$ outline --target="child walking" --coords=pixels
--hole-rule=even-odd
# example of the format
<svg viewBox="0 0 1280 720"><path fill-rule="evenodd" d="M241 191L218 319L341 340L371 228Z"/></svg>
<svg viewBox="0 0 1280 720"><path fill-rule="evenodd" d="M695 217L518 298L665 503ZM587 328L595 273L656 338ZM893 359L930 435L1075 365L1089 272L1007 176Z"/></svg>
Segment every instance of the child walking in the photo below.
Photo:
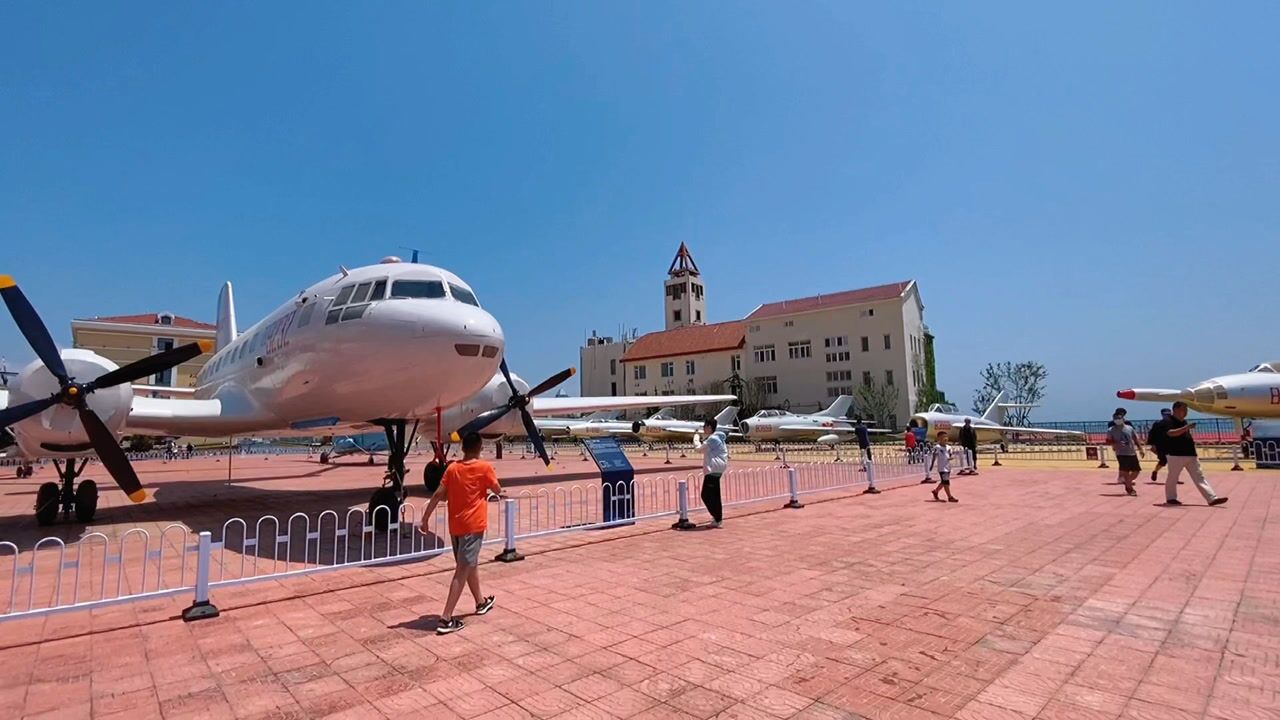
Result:
<svg viewBox="0 0 1280 720"><path fill-rule="evenodd" d="M935 501L941 501L939 490L945 490L948 502L960 502L952 494L950 487L950 459L948 441L948 433L944 431L939 431L936 436L937 443L931 450L929 464L926 470L926 479L930 478L933 468L937 468L939 476L939 485L931 492Z"/></svg>

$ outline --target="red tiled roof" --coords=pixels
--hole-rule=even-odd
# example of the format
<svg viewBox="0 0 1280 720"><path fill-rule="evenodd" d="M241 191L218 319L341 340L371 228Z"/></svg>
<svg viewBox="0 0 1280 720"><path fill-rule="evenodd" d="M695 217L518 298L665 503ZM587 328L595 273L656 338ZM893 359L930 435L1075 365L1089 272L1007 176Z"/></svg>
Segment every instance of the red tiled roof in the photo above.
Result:
<svg viewBox="0 0 1280 720"><path fill-rule="evenodd" d="M853 305L890 300L900 297L911 285L912 281L905 281L885 285L763 304L747 316L746 320L755 320L818 310L831 309Z"/></svg>
<svg viewBox="0 0 1280 720"><path fill-rule="evenodd" d="M79 318L79 320L95 322L118 324L152 326L161 326L159 313L99 317L87 318ZM188 329L215 330L217 326L176 315L172 315L172 322L167 326Z"/></svg>
<svg viewBox="0 0 1280 720"><path fill-rule="evenodd" d="M638 338L624 354L623 363L647 359L740 349L745 345L745 321L731 321L707 325L692 325L669 330L649 333Z"/></svg>

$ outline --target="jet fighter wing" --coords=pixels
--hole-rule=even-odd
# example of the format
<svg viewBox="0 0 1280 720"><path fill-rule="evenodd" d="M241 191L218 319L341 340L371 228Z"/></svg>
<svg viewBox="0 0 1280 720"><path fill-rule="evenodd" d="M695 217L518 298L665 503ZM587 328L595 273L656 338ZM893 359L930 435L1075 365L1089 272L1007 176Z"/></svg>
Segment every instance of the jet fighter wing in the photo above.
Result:
<svg viewBox="0 0 1280 720"><path fill-rule="evenodd" d="M1141 388L1136 388L1117 391L1116 396L1121 399L1151 402L1162 402L1189 401L1194 399L1194 395L1189 390Z"/></svg>
<svg viewBox="0 0 1280 720"><path fill-rule="evenodd" d="M1018 427L987 425L975 425L971 426L976 430L997 431L1035 435L1085 436L1082 432L1066 430L1046 429L1027 427ZM954 426L954 430L961 426Z"/></svg>
<svg viewBox="0 0 1280 720"><path fill-rule="evenodd" d="M838 426L826 427L810 425L783 425L775 429L780 431L801 432L809 431L827 434L853 434L857 428L850 426ZM892 434L891 430L867 427L867 432L873 434Z"/></svg>
<svg viewBox="0 0 1280 720"><path fill-rule="evenodd" d="M610 396L590 397L535 397L531 399L528 409L532 415L548 415L578 413L609 409L633 409L657 406L691 405L721 403L736 400L733 395L689 395L685 396L637 396L615 397Z"/></svg>

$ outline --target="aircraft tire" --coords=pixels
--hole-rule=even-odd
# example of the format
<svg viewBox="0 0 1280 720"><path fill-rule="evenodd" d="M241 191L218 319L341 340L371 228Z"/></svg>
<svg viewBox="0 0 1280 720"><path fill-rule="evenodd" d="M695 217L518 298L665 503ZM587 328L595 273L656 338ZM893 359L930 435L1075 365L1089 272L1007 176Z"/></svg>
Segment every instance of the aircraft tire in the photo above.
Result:
<svg viewBox="0 0 1280 720"><path fill-rule="evenodd" d="M369 456L367 460L367 464L371 466L375 464L375 457L371 455L372 456Z"/></svg>
<svg viewBox="0 0 1280 720"><path fill-rule="evenodd" d="M326 451L322 451L319 456L319 460L320 464L328 464L330 459L330 454Z"/></svg>
<svg viewBox="0 0 1280 720"><path fill-rule="evenodd" d="M98 502L98 490L95 480L83 480L76 489L75 515L78 522L87 523L93 520Z"/></svg>
<svg viewBox="0 0 1280 720"><path fill-rule="evenodd" d="M60 489L58 484L54 482L45 482L38 490L35 508L35 513L38 525L43 526L49 526L56 523L59 509Z"/></svg>
<svg viewBox="0 0 1280 720"><path fill-rule="evenodd" d="M439 487L444 474L448 466L448 462L442 463L436 460L432 460L424 467L424 484L426 488L428 496L433 495Z"/></svg>
<svg viewBox="0 0 1280 720"><path fill-rule="evenodd" d="M386 531L390 522L394 520L398 521L400 508L400 501L394 489L385 487L374 491L368 509L368 515L372 522L373 527L378 531ZM388 508L383 511L379 508Z"/></svg>

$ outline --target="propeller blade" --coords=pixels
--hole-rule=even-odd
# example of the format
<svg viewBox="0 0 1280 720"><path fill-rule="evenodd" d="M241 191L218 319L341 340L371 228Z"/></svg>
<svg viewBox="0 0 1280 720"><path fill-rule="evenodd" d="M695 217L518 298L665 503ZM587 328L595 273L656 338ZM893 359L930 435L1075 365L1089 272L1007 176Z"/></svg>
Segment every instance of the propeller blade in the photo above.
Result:
<svg viewBox="0 0 1280 720"><path fill-rule="evenodd" d="M513 396L520 394L512 379L504 356L500 363L500 370L505 379Z"/></svg>
<svg viewBox="0 0 1280 720"><path fill-rule="evenodd" d="M509 404L483 412L450 435L451 442L460 442L463 437L472 432L478 432L504 416L513 408Z"/></svg>
<svg viewBox="0 0 1280 720"><path fill-rule="evenodd" d="M550 377L528 392L525 396L531 398L541 394L561 384L577 373L574 367L570 367Z"/></svg>
<svg viewBox="0 0 1280 720"><path fill-rule="evenodd" d="M37 414L56 404L60 400L56 394L46 398L32 401L0 410L0 430Z"/></svg>
<svg viewBox="0 0 1280 720"><path fill-rule="evenodd" d="M42 320L14 280L9 275L0 275L0 297L2 297L19 329L42 362L59 381L64 386L69 380L68 374L59 352Z"/></svg>
<svg viewBox="0 0 1280 720"><path fill-rule="evenodd" d="M146 357L104 374L87 385L86 392L115 386L157 374L186 362L212 349L212 343L208 341L198 341L174 348L167 351Z"/></svg>
<svg viewBox="0 0 1280 720"><path fill-rule="evenodd" d="M80 419L89 437L100 460L121 489L125 492L131 501L138 503L146 499L146 495L136 474L115 436L94 411L85 406L78 408Z"/></svg>
<svg viewBox="0 0 1280 720"><path fill-rule="evenodd" d="M521 416L526 433L537 454L542 460L549 470L551 466L551 462L541 438L541 434L538 429L530 413L524 408L520 408Z"/></svg>

